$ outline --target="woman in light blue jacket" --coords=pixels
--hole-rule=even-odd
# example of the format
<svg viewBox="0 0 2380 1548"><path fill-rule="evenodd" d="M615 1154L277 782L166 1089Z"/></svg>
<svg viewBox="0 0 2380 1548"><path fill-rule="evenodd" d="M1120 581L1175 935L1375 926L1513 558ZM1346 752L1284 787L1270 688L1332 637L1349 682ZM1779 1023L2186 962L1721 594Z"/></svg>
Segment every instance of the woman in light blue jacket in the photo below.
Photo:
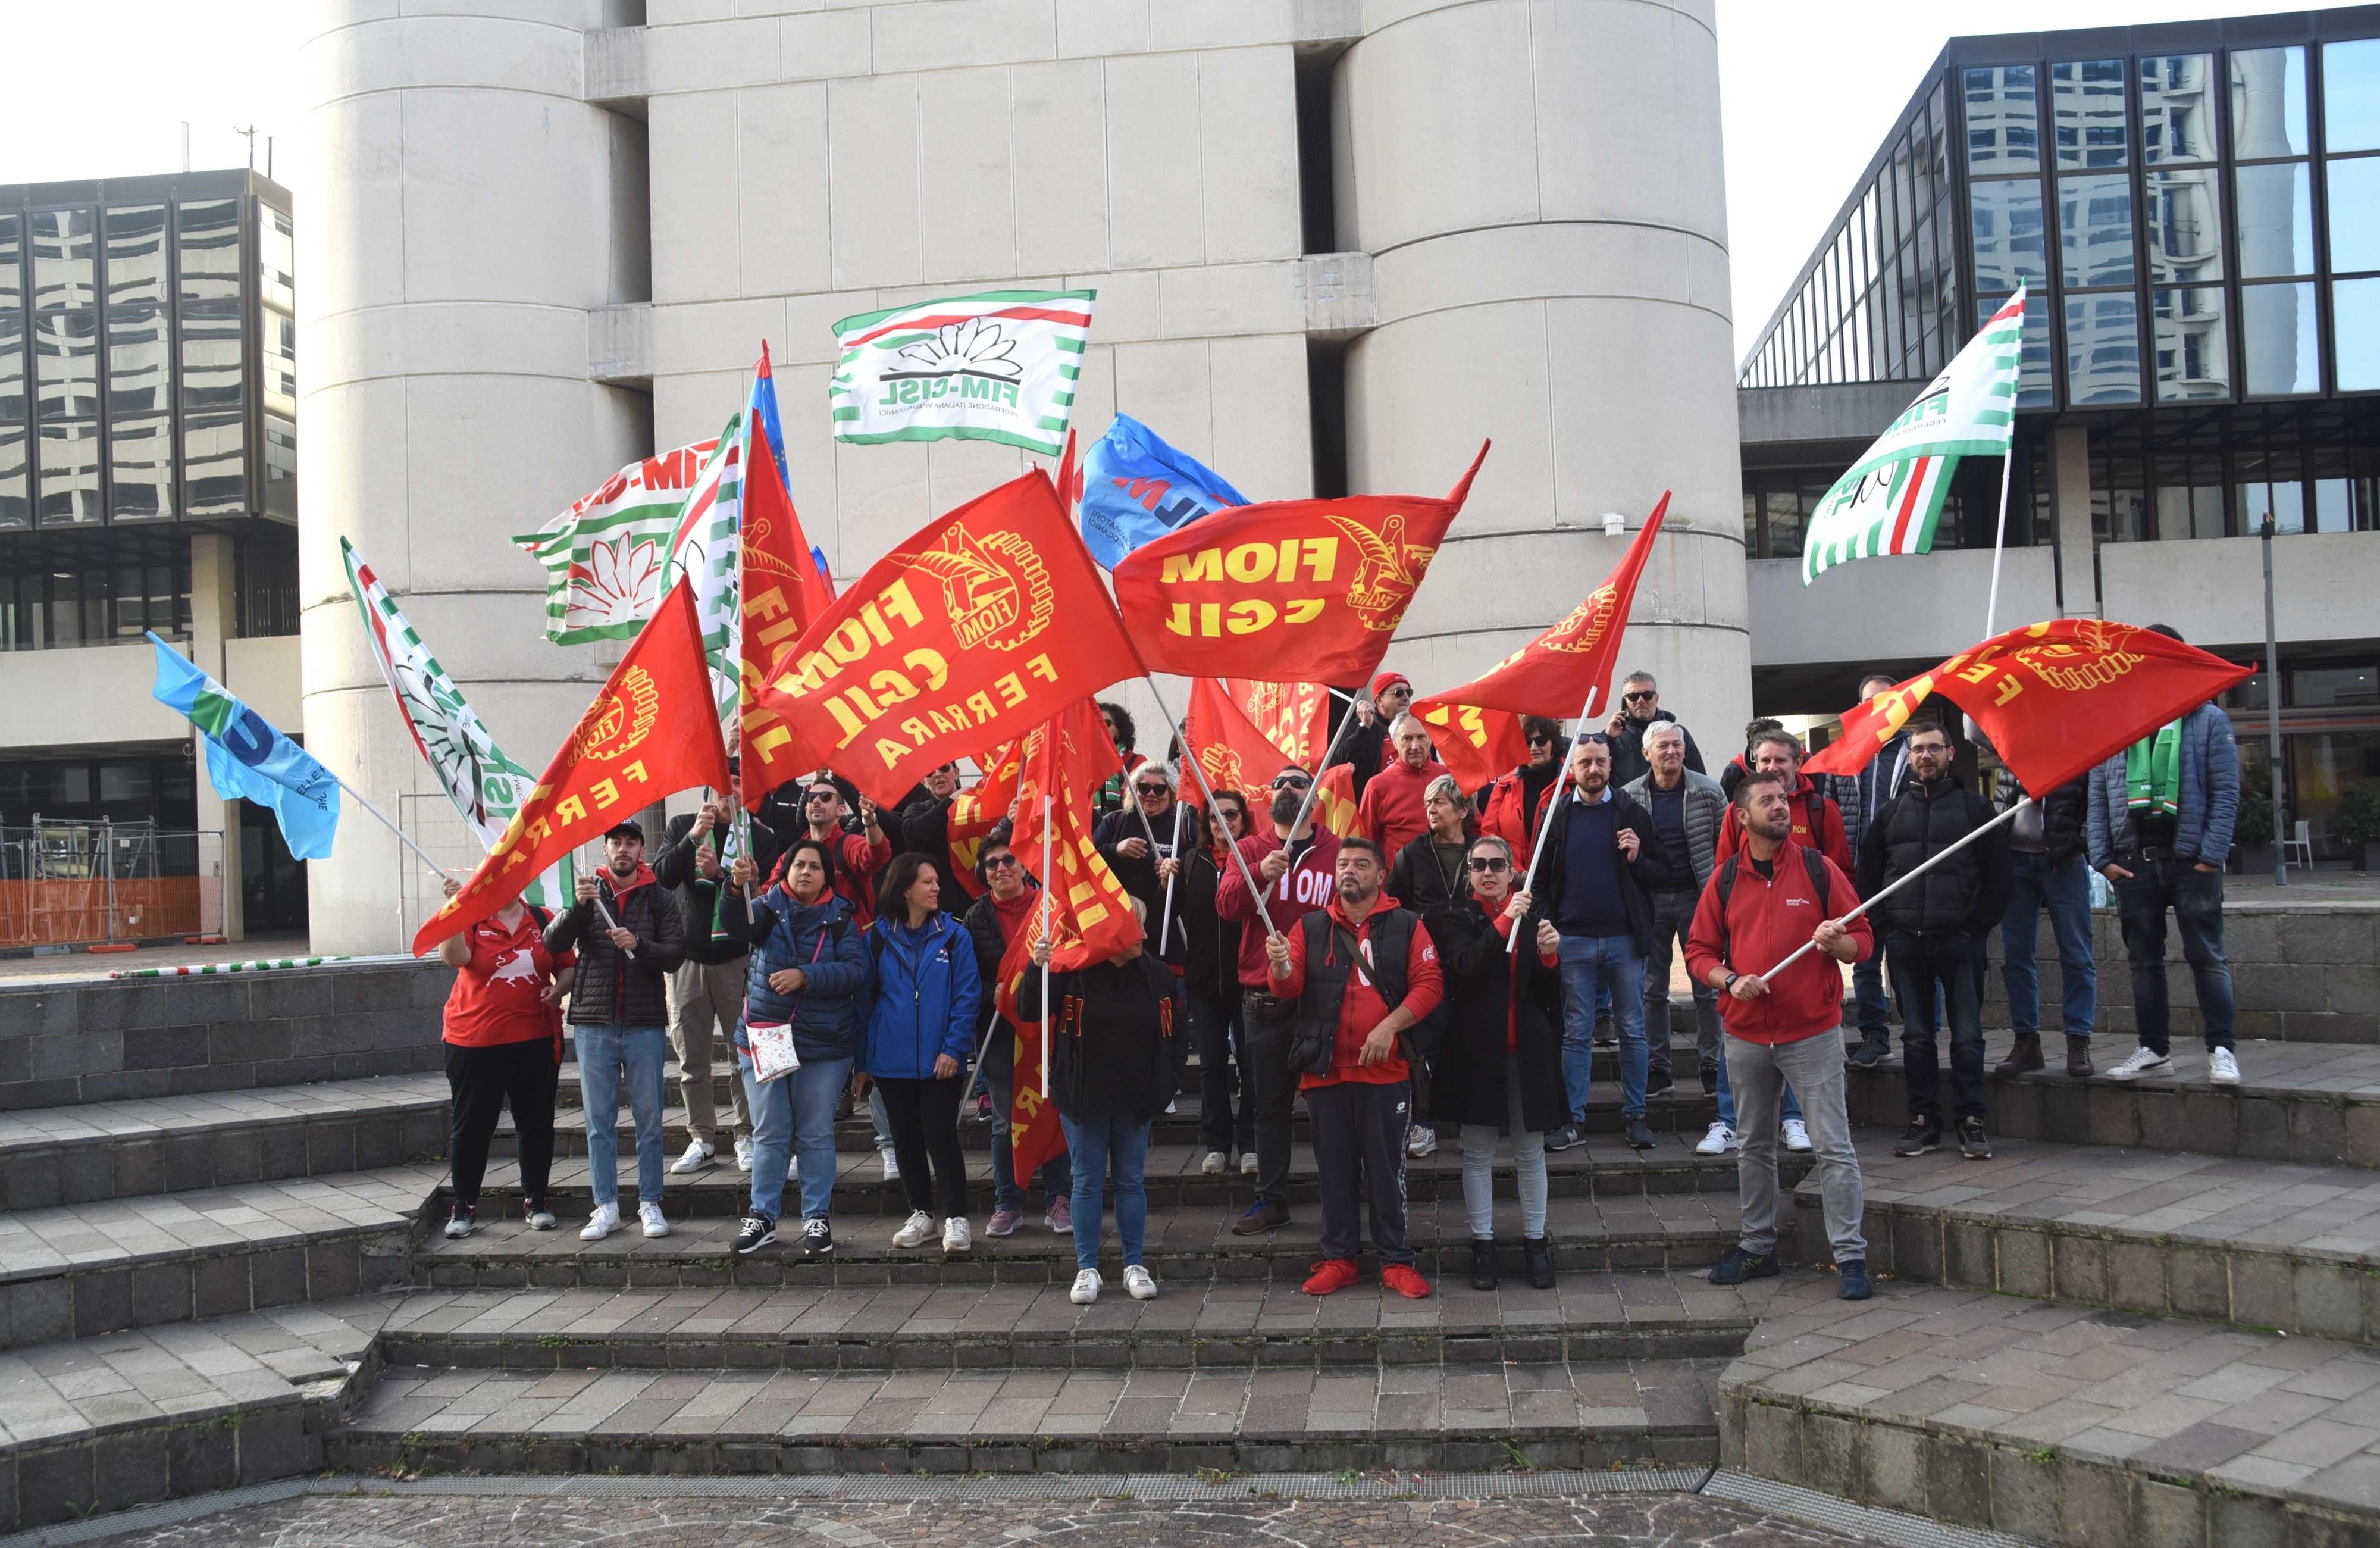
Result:
<svg viewBox="0 0 2380 1548"><path fill-rule="evenodd" d="M912 1212L892 1240L897 1248L919 1247L934 1234L933 1204L941 1204L943 1251L963 1253L971 1248L963 1154L957 1138L957 1115L984 991L970 933L959 920L941 910L940 879L933 862L916 853L895 856L882 880L869 947L876 969L877 995L859 1056L864 1081L873 1080L884 1098L901 1177Z"/></svg>

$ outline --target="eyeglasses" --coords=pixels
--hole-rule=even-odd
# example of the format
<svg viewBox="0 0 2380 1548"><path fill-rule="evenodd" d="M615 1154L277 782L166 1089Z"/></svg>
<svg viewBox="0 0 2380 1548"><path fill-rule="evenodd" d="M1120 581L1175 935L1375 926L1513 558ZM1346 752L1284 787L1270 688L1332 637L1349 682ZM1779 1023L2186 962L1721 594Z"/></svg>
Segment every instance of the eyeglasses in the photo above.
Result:
<svg viewBox="0 0 2380 1548"><path fill-rule="evenodd" d="M982 863L985 872L1021 867L1021 863L1014 854L1002 854L985 859Z"/></svg>
<svg viewBox="0 0 2380 1548"><path fill-rule="evenodd" d="M807 798L809 802L832 801L839 798L839 792L830 789L815 790L809 793Z"/></svg>
<svg viewBox="0 0 2380 1548"><path fill-rule="evenodd" d="M1472 872L1500 873L1510 870L1511 860L1501 857L1473 857L1466 859L1467 869Z"/></svg>
<svg viewBox="0 0 2380 1548"><path fill-rule="evenodd" d="M1526 739L1526 745L1533 747L1557 745L1560 740L1558 737L1548 735L1540 734L1529 736Z"/></svg>
<svg viewBox="0 0 2380 1548"><path fill-rule="evenodd" d="M1311 779L1301 774L1285 774L1276 777L1274 786L1302 789L1308 787L1311 784Z"/></svg>
<svg viewBox="0 0 2380 1548"><path fill-rule="evenodd" d="M1171 794L1170 787L1161 784L1137 784L1135 787L1136 792L1143 797L1164 796Z"/></svg>
<svg viewBox="0 0 2380 1548"><path fill-rule="evenodd" d="M1624 700L1633 702L1652 701L1658 699L1658 690L1635 690L1623 693Z"/></svg>

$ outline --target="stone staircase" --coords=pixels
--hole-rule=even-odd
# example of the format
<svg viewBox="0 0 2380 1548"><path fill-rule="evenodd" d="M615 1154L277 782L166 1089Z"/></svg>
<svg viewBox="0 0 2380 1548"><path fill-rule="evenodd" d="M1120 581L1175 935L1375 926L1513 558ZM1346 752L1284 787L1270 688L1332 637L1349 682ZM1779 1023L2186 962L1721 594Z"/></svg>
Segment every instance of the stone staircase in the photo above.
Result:
<svg viewBox="0 0 2380 1548"><path fill-rule="evenodd" d="M1809 1267L1732 1291L1701 1277L1735 1237L1733 1160L1690 1153L1711 1113L1681 1041L1682 1088L1653 1104L1661 1144L1642 1155L1621 1145L1607 1054L1586 1145L1550 1158L1559 1286L1473 1292L1454 1147L1409 1166L1413 1237L1439 1294L1409 1303L1366 1284L1318 1302L1299 1293L1318 1228L1301 1117L1289 1225L1262 1238L1231 1237L1249 1179L1201 1173L1194 1096L1158 1124L1150 1154L1152 1302L1068 1303L1074 1248L1038 1222L961 1257L889 1245L903 1206L859 1117L840 1127L834 1257L805 1262L790 1239L747 1259L727 1249L748 1180L728 1162L666 1186L671 1236L578 1241L588 1187L575 1071L566 1071L554 1192L565 1229L527 1233L505 1136L470 1238L443 1239L444 1080L433 1073L439 969L326 969L299 986L200 982L202 1005L159 991L0 992L0 1531L315 1470L690 1473L1495 1469L1715 1464L1856 1501L2058 1543L2380 1542L2380 1049L2356 1044L2253 1042L2239 1091L2214 1092L2185 1056L2174 1079L2123 1087L2045 1074L1992 1082L1994 1160L1892 1158L1899 1068L1852 1074L1878 1298L1852 1308ZM1825 1258L1815 1197L1804 1184L1784 1237L1788 1261ZM965 1121L978 1229L989 1211L987 1125ZM61 1075L69 1025L89 1019L100 1070ZM1500 1230L1518 1237L1510 1164L1498 1168Z"/></svg>

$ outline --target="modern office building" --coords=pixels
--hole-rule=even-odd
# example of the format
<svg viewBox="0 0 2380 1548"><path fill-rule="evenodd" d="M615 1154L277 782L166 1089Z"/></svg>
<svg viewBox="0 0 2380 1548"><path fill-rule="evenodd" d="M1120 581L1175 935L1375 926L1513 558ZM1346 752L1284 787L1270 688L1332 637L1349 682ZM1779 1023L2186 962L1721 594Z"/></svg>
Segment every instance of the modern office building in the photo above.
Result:
<svg viewBox="0 0 2380 1548"><path fill-rule="evenodd" d="M144 630L188 646L198 662L294 736L302 733L298 643L294 227L287 191L249 171L233 170L86 182L0 187L0 950L88 933L91 920L50 919L21 883L92 862L92 823L154 835L154 858L128 857L128 867L203 877L207 885L167 890L217 897L217 874L227 878L228 909L188 913L183 904L116 925L145 935L188 929L302 929L306 920L303 880L270 821L217 801L196 770L188 724L150 699L153 655Z"/></svg>
<svg viewBox="0 0 2380 1548"><path fill-rule="evenodd" d="M1026 468L1022 453L980 443L838 446L825 408L836 319L912 299L1003 286L1099 291L1075 421L1087 437L1127 410L1259 498L1350 491L1443 493L1489 435L1497 444L1389 659L1426 684L1460 682L1572 608L1622 552L1603 514L1642 516L1674 485L1666 541L1638 595L1636 649L1695 725L1738 724L1750 711L1713 4L1305 0L896 0L831 6L755 0L563 0L327 18L301 56L310 95L304 263L303 664L310 747L380 804L451 823L380 687L343 589L334 536L358 542L514 757L539 767L617 655L542 640L539 568L510 544L635 457L711 435L740 403L762 340L773 349L795 499L839 577L851 578L933 516ZM343 951L392 945L414 869L367 831L310 870L316 945ZM1165 750L1144 698L1142 750Z"/></svg>
<svg viewBox="0 0 2380 1548"><path fill-rule="evenodd" d="M2194 642L2242 660L2260 659L2265 632L2259 530L2271 514L2288 805L2328 854L2327 825L2345 786L2380 772L2380 6L2197 22L1951 40L1935 63L1740 368L1739 400L1755 697L1764 713L1830 714L1851 702L1863 671L1917 669L1982 638L2003 467L1996 458L1962 464L1930 555L1854 562L1803 584L1799 557L1806 516L1844 468L2019 285L2030 287L1998 627L2064 615L2169 622ZM2265 781L2264 676L2231 696L2252 781Z"/></svg>

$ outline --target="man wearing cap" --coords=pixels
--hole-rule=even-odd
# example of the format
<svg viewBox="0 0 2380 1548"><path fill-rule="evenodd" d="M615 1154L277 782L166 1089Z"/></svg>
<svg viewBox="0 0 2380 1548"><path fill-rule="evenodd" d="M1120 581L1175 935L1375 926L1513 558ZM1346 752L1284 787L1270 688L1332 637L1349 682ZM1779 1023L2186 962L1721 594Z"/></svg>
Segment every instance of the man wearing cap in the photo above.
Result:
<svg viewBox="0 0 2380 1548"><path fill-rule="evenodd" d="M1349 734L1338 761L1352 766L1354 794L1360 798L1372 778L1397 762L1397 750L1390 732L1398 717L1405 713L1415 697L1412 684L1403 674L1384 670L1373 679L1369 702L1357 701L1350 711L1357 717L1358 729ZM1383 733L1378 739L1365 733L1377 727Z"/></svg>
<svg viewBox="0 0 2380 1548"><path fill-rule="evenodd" d="M685 958L685 930L676 903L644 860L645 836L638 823L624 820L603 835L605 864L600 873L579 875L575 906L553 920L544 934L549 953L577 950L579 971L574 982L568 1013L580 1075L594 1209L580 1238L599 1241L619 1227L616 1127L624 1090L633 1114L638 1168L639 1215L646 1237L666 1237L671 1229L661 1207L665 1165L662 1070L667 1045L668 977Z"/></svg>
<svg viewBox="0 0 2380 1548"><path fill-rule="evenodd" d="M652 871L661 886L670 891L686 930L686 958L670 977L670 1045L679 1066L681 1103L686 1109L690 1143L671 1169L679 1175L695 1173L713 1161L721 1136L713 1086L712 1051L716 1036L722 1062L734 1068L731 1047L744 1003L749 947L722 932L717 922L722 881L736 856L721 857L741 799L739 760L730 757L731 786L722 798L705 801L698 811L672 818ZM734 1113L733 1143L739 1170L751 1168L753 1126L743 1081L731 1079ZM756 818L748 824L754 864L763 875L773 866L779 846L775 835Z"/></svg>

